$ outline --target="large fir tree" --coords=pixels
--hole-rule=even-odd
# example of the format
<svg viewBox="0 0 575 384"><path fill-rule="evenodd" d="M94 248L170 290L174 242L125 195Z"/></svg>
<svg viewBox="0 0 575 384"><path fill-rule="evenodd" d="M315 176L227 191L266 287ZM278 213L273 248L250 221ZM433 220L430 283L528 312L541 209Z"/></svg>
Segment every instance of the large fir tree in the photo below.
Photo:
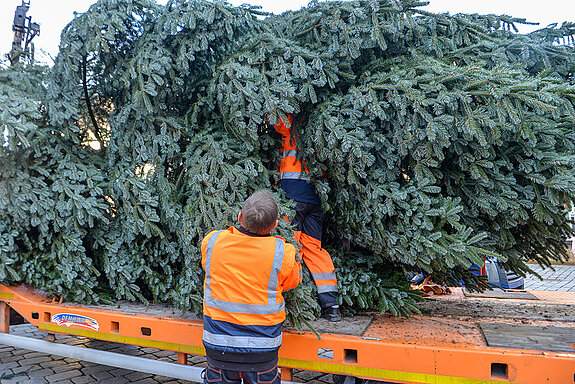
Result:
<svg viewBox="0 0 575 384"><path fill-rule="evenodd" d="M432 14L421 9L422 1L374 0L312 2L300 11L268 16L249 6L235 7L220 1L172 0L164 7L147 0L100 0L64 28L59 54L52 68L20 64L0 69L0 124L5 130L5 144L0 149L0 282L25 282L70 299L84 302L122 299L167 302L184 309L200 310L202 286L199 243L209 230L230 226L243 200L256 189L270 188L282 203L282 215L292 216L293 206L276 186L280 142L269 126L290 113L295 115L293 130L327 215L324 244L336 261L343 303L352 308L372 308L406 315L417 309L404 277L405 271L424 270L440 281L478 283L468 268L489 255L499 255L512 271L527 273L529 259L545 265L565 257L564 241L569 229L565 214L575 196L575 89L572 84L575 67L574 25L550 26L524 36L513 31L519 20L505 16ZM311 280L307 275L303 286L290 293L291 320L312 318L316 308ZM283 221L277 233L291 239L291 226Z"/></svg>

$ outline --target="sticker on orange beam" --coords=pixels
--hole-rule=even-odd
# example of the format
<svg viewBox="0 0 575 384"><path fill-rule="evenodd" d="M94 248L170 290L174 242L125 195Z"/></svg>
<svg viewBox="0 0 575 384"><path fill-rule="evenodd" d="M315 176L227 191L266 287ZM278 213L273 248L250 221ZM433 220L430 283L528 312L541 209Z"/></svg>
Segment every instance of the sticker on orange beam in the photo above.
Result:
<svg viewBox="0 0 575 384"><path fill-rule="evenodd" d="M10 292L0 292L0 299L14 299L14 294Z"/></svg>
<svg viewBox="0 0 575 384"><path fill-rule="evenodd" d="M196 355L205 355L205 350L203 347L155 340L139 338L130 336L125 336L117 334L112 334L84 329L74 328L69 328L48 323L39 323L38 329L49 332L53 332L78 336L86 337L119 343L135 345L179 352L184 352Z"/></svg>
<svg viewBox="0 0 575 384"><path fill-rule="evenodd" d="M370 368L353 365L347 365L341 364L300 360L284 358L280 358L277 366L306 370L353 376L365 378L377 379L425 384L500 384L501 381L446 376L431 374L387 370L375 368ZM512 384L521 384L519 383L505 382Z"/></svg>
<svg viewBox="0 0 575 384"><path fill-rule="evenodd" d="M60 326L64 326L69 327L74 326L85 327L95 331L99 331L99 324L95 319L81 315L66 313L61 313L52 316L51 321L54 322Z"/></svg>

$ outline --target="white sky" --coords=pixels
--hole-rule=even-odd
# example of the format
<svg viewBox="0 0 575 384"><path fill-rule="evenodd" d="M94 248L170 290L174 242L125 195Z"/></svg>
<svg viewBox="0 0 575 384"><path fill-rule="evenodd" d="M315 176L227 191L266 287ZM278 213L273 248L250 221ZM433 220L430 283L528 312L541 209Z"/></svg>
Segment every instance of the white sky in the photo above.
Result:
<svg viewBox="0 0 575 384"><path fill-rule="evenodd" d="M539 22L542 27L554 22L575 21L575 0L548 0L544 1L522 0L431 0L431 4L425 8L430 11L455 13L506 14L516 17L525 18L530 21ZM97 0L31 0L31 6L28 16L32 16L32 20L41 24L41 35L34 39L36 51L42 50L55 57L57 53L61 30L73 17L73 12L84 12ZM0 0L0 52L1 56L10 51L13 36L11 31L16 6L21 5L21 0ZM231 0L230 2L235 5L246 3L263 6L263 10L276 13L280 13L289 9L297 10L308 4L308 0ZM36 57L51 64L52 60L47 57ZM528 32L533 27L521 29L522 32ZM158 1L165 4L166 0L160 0Z"/></svg>

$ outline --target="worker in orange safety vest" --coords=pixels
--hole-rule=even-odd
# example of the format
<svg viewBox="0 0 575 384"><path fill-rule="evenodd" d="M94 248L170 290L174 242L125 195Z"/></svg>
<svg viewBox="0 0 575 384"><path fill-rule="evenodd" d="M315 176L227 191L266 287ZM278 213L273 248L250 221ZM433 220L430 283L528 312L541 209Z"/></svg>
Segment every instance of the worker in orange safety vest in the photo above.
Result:
<svg viewBox="0 0 575 384"><path fill-rule="evenodd" d="M254 383L280 384L281 380L277 366L279 349L282 342L282 324L285 319L285 305L282 293L297 286L301 280L302 274L301 265L295 247L280 237L268 235L278 224L278 205L273 195L268 191L263 190L254 193L245 201L238 217L239 226L210 232L201 243L202 265L205 272L203 310L203 343L206 349L207 365L204 378L204 384L232 383L239 384L241 380L248 384Z"/></svg>
<svg viewBox="0 0 575 384"><path fill-rule="evenodd" d="M338 288L335 270L330 254L321 245L324 214L313 184L309 180L305 166L297 158L296 142L291 132L292 115L287 115L291 127L287 127L283 120L274 126L275 130L282 135L282 155L279 168L280 176L279 185L284 191L287 197L296 202L296 214L292 223L296 225L296 231L294 236L301 244L301 251L303 260L310 271L316 285L323 317L332 322L341 321L341 316L338 303Z"/></svg>

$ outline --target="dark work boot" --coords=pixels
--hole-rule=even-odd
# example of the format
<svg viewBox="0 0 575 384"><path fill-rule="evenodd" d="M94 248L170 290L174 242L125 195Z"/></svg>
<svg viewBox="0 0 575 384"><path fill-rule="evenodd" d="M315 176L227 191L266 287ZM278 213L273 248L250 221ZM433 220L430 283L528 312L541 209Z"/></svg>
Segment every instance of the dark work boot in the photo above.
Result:
<svg viewBox="0 0 575 384"><path fill-rule="evenodd" d="M331 322L338 322L342 320L342 317L339 309L339 305L332 305L334 306L322 308L322 313L321 317Z"/></svg>

